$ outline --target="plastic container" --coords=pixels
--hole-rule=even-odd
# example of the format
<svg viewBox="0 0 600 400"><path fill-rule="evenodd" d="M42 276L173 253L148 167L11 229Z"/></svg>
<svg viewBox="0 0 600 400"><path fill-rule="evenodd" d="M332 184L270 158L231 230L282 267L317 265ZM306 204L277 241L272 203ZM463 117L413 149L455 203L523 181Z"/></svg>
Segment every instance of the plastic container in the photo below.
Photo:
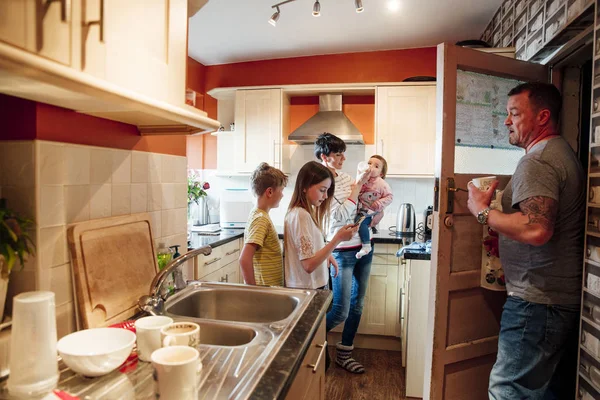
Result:
<svg viewBox="0 0 600 400"><path fill-rule="evenodd" d="M163 270L166 266L173 258L174 252L171 248L167 248L164 242L163 243L159 243L159 246L157 250L157 254L158 264L159 270Z"/></svg>

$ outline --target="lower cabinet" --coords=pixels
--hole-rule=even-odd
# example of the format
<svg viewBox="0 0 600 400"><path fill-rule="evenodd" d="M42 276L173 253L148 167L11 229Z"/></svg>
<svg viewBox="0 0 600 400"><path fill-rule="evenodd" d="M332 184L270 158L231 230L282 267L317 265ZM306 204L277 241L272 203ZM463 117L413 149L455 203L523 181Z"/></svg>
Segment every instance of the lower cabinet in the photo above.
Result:
<svg viewBox="0 0 600 400"><path fill-rule="evenodd" d="M210 255L206 256L200 256L196 257L194 265L195 273L195 278L202 281L213 282L241 283L241 276L239 266L239 256L241 248L241 239L237 239L221 246L215 247Z"/></svg>
<svg viewBox="0 0 600 400"><path fill-rule="evenodd" d="M323 318L305 356L302 361L295 378L286 397L286 400L325 400L325 363L327 348L325 323L326 319L324 315Z"/></svg>

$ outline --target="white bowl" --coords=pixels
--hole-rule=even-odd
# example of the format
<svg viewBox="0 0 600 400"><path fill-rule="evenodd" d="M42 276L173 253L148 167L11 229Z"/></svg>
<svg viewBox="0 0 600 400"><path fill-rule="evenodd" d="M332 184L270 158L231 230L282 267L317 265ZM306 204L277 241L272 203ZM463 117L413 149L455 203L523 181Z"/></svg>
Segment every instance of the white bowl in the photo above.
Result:
<svg viewBox="0 0 600 400"><path fill-rule="evenodd" d="M95 377L104 375L112 371L121 365L127 358L130 354L134 345L137 336L129 330L117 328L94 328L75 332L64 337L58 341L57 346L58 352L67 366L77 373L90 377Z"/></svg>

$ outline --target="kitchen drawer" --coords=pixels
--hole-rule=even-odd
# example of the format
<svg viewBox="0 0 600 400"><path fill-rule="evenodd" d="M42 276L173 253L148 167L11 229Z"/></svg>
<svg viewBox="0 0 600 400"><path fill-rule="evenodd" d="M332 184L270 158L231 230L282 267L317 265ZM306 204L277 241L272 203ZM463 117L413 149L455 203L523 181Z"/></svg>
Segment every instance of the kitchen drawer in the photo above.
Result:
<svg viewBox="0 0 600 400"><path fill-rule="evenodd" d="M323 383L325 372L325 362L327 347L325 328L325 317L324 317L304 357L293 382L286 396L286 400L315 400L324 399L324 394L323 390L313 390L315 386Z"/></svg>
<svg viewBox="0 0 600 400"><path fill-rule="evenodd" d="M400 246L396 244L382 243L376 243L374 246L374 251L372 264L398 265L398 258L396 257L396 253Z"/></svg>
<svg viewBox="0 0 600 400"><path fill-rule="evenodd" d="M233 241L218 247L222 249L222 260L221 265L225 266L226 265L230 264L230 263L239 259L241 247L239 238Z"/></svg>
<svg viewBox="0 0 600 400"><path fill-rule="evenodd" d="M211 254L207 256L197 256L195 260L195 275L196 279L203 279L207 275L219 269L224 265L222 261L224 253L223 252L223 246L220 246L213 249Z"/></svg>

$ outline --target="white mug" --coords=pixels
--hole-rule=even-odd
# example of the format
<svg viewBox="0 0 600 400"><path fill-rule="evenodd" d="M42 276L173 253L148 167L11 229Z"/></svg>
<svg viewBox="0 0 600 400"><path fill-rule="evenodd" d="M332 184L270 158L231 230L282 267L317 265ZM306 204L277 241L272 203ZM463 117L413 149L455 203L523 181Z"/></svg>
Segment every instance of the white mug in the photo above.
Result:
<svg viewBox="0 0 600 400"><path fill-rule="evenodd" d="M161 340L163 347L174 346L185 346L196 347L200 341L200 329L199 325L191 322L175 322L161 328Z"/></svg>
<svg viewBox="0 0 600 400"><path fill-rule="evenodd" d="M589 191L589 201L592 203L600 203L600 186L590 186Z"/></svg>
<svg viewBox="0 0 600 400"><path fill-rule="evenodd" d="M488 176L486 177L474 178L471 182L478 188L483 191L487 191L491 186L494 181L496 181L496 176Z"/></svg>
<svg viewBox="0 0 600 400"><path fill-rule="evenodd" d="M161 348L152 353L151 358L153 369L153 376L155 383L155 388L156 398L163 400L178 400L197 399L199 371L203 368L199 358L199 352L194 348L187 346L173 346Z"/></svg>
<svg viewBox="0 0 600 400"><path fill-rule="evenodd" d="M139 359L147 362L151 361L151 354L156 350L162 347L161 330L163 327L173 323L173 319L165 316L149 316L138 319L135 323L137 342L137 351Z"/></svg>
<svg viewBox="0 0 600 400"><path fill-rule="evenodd" d="M596 144L600 143L600 125L599 125L595 127L594 132L594 143Z"/></svg>

